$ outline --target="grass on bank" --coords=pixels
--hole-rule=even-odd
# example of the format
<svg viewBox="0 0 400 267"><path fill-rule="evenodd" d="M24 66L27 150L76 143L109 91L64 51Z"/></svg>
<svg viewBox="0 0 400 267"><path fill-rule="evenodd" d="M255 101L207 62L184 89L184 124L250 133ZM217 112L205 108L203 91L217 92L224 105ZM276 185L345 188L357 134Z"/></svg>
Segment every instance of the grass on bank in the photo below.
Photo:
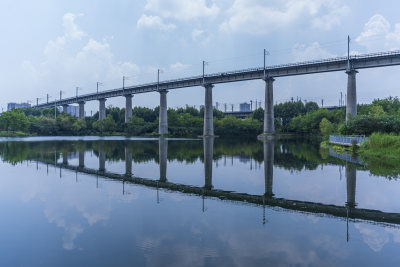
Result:
<svg viewBox="0 0 400 267"><path fill-rule="evenodd" d="M373 133L369 138L369 140L362 143L360 150L358 152L364 157L370 158L387 159L392 160L390 159L399 160L400 158L400 135L391 134L377 133Z"/></svg>
<svg viewBox="0 0 400 267"><path fill-rule="evenodd" d="M30 134L19 131L0 131L0 137L24 137L33 136Z"/></svg>
<svg viewBox="0 0 400 267"><path fill-rule="evenodd" d="M385 176L389 178L398 178L400 171L400 135L390 134L374 133L369 137L369 141L365 141L358 152L373 174L377 175L381 175Z"/></svg>

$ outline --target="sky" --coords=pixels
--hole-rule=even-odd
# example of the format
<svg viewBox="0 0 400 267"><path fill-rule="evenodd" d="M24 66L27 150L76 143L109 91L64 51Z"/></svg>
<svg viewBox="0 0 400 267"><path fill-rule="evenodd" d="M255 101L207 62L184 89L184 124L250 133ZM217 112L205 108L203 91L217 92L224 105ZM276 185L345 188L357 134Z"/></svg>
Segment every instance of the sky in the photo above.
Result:
<svg viewBox="0 0 400 267"><path fill-rule="evenodd" d="M349 1L335 0L120 0L107 1L68 0L0 0L0 32L2 36L0 44L0 107L6 109L8 102L31 102L36 105L36 98L40 98L39 103L46 101L46 95L50 94L50 100L59 99L62 90L62 98L76 96L76 86L80 95L95 92L97 82L101 82L100 91L122 87L122 76L128 77L125 82L127 86L157 81L157 69L161 69L160 80L188 77L202 74L202 60L206 61L205 72L210 73L263 66L263 48L270 52L266 58L268 66L342 56L347 53L347 34L351 39L351 54L358 54L380 52L400 49L400 1L389 0L379 1L353 0ZM339 104L340 92L346 93L347 77L344 72L329 73L277 78L274 84L274 102L278 103L299 98L327 106ZM388 67L378 69L360 70L357 76L358 103L368 103L375 99L400 95L398 78L400 67ZM226 103L237 107L239 103L259 100L264 102L264 82L260 80L217 85L213 88L213 101L222 106ZM171 90L168 94L168 106L174 108L187 105L199 107L204 104L204 87ZM159 93L134 95L133 106L156 107L159 103ZM106 105L124 107L123 96L107 100ZM86 110L95 112L99 109L97 101L87 102Z"/></svg>

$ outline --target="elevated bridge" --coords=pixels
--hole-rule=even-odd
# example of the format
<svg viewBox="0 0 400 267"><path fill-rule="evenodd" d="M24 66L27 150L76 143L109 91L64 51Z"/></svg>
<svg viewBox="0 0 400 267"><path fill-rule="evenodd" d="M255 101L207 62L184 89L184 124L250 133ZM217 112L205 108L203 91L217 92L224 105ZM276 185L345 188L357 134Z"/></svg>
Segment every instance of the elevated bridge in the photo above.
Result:
<svg viewBox="0 0 400 267"><path fill-rule="evenodd" d="M84 118L84 102L98 100L99 102L99 119L105 118L105 101L109 98L124 96L126 100L125 122L129 121L132 115L132 96L136 94L155 92L160 92L160 100L159 133L164 134L168 133L167 112L167 100L166 95L169 90L200 86L205 88L204 136L214 136L213 121L212 88L217 84L263 79L266 83L265 94L265 107L264 134L273 134L275 130L274 124L273 99L273 82L276 78L292 76L341 71L345 71L348 75L347 98L346 114L354 117L357 113L356 74L359 70L365 69L400 65L400 50L380 53L360 55L319 60L290 64L285 64L267 67L246 69L234 71L230 71L172 80L163 81L114 89L57 100L37 105L38 108L46 108L58 106L63 106L63 110L66 112L69 104L79 103L79 117Z"/></svg>

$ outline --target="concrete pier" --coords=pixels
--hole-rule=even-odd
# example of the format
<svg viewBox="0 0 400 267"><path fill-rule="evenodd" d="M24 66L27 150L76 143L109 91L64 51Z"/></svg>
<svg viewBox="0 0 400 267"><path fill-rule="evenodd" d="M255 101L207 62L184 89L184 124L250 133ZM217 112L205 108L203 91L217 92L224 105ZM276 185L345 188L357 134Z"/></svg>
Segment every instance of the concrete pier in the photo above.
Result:
<svg viewBox="0 0 400 267"><path fill-rule="evenodd" d="M264 127L263 134L274 134L275 132L274 119L274 112L273 91L273 83L275 79L271 77L265 79L265 98L264 119Z"/></svg>
<svg viewBox="0 0 400 267"><path fill-rule="evenodd" d="M131 120L132 116L132 97L134 96L130 95L125 95L126 104L125 105L125 123L129 122Z"/></svg>
<svg viewBox="0 0 400 267"><path fill-rule="evenodd" d="M346 114L346 121L351 117L357 116L357 103L356 82L356 74L359 72L355 70L350 70L346 72L348 76L347 89L347 93Z"/></svg>
<svg viewBox="0 0 400 267"><path fill-rule="evenodd" d="M84 168L85 164L84 166L84 155L85 155L84 151L79 151L78 156L78 163L79 161L78 165L80 168Z"/></svg>
<svg viewBox="0 0 400 267"><path fill-rule="evenodd" d="M105 105L106 99L99 99L99 120L101 120L105 118L106 118L106 109Z"/></svg>
<svg viewBox="0 0 400 267"><path fill-rule="evenodd" d="M266 140L263 142L264 156L264 165L265 185L265 196L267 197L271 197L274 195L273 192L273 174L274 154L274 145L275 145L274 141L270 141Z"/></svg>
<svg viewBox="0 0 400 267"><path fill-rule="evenodd" d="M168 128L167 109L167 95L168 91L166 90L161 90L163 91L159 91L160 95L160 100L159 119L159 133L160 135L164 135L168 134Z"/></svg>
<svg viewBox="0 0 400 267"><path fill-rule="evenodd" d="M78 103L79 105L79 119L84 119L85 117L85 111L84 109L85 103L86 102L82 101Z"/></svg>
<svg viewBox="0 0 400 267"><path fill-rule="evenodd" d="M130 147L126 146L125 149L125 173L127 176L131 176L132 174L132 149Z"/></svg>
<svg viewBox="0 0 400 267"><path fill-rule="evenodd" d="M159 157L160 177L159 181L166 182L167 180L167 164L168 144L168 140L164 137L160 137L159 140Z"/></svg>
<svg viewBox="0 0 400 267"><path fill-rule="evenodd" d="M212 181L212 172L213 156L213 152L214 138L212 137L204 137L203 139L204 159L204 167L205 179L205 183L204 187L209 190L213 188Z"/></svg>
<svg viewBox="0 0 400 267"><path fill-rule="evenodd" d="M356 168L355 168L350 164L346 164L346 173L345 171L346 177L347 199L346 206L354 208L357 205L355 197L356 195Z"/></svg>
<svg viewBox="0 0 400 267"><path fill-rule="evenodd" d="M68 111L68 105L62 105L63 111L63 113L67 113Z"/></svg>
<svg viewBox="0 0 400 267"><path fill-rule="evenodd" d="M204 119L203 136L206 137L212 137L214 136L213 117L212 92L212 88L215 87L211 84L206 84L204 85L205 91L205 96L204 115Z"/></svg>

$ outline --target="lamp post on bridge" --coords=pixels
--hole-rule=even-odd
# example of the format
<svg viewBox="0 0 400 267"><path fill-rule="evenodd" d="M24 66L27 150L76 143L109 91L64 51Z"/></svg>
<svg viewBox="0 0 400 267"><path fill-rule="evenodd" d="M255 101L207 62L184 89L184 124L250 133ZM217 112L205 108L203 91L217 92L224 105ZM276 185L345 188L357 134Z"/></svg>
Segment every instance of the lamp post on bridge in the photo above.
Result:
<svg viewBox="0 0 400 267"><path fill-rule="evenodd" d="M157 72L157 91L159 91L159 87L160 77L160 73L163 73L163 70L162 69L158 69Z"/></svg>
<svg viewBox="0 0 400 267"><path fill-rule="evenodd" d="M203 73L202 77L203 75L203 81L202 79L203 86L205 83L205 66L209 64L209 63L203 60L202 62L203 68Z"/></svg>
<svg viewBox="0 0 400 267"><path fill-rule="evenodd" d="M38 101L42 99L43 98L36 98L36 106L38 106Z"/></svg>
<svg viewBox="0 0 400 267"><path fill-rule="evenodd" d="M78 98L78 91L83 89L80 87L76 87L76 98Z"/></svg>
<svg viewBox="0 0 400 267"><path fill-rule="evenodd" d="M100 86L104 85L100 82L98 82L97 81L96 86L97 91L96 91L98 95L99 91L99 86Z"/></svg>
<svg viewBox="0 0 400 267"><path fill-rule="evenodd" d="M263 72L264 80L266 77L266 56L270 54L269 53L266 49L264 49L263 57L264 59L264 63Z"/></svg>
<svg viewBox="0 0 400 267"><path fill-rule="evenodd" d="M123 92L124 94L125 86L125 81L130 79L128 78L130 77L125 76L122 77L123 79L122 78L123 82L123 87L122 85Z"/></svg>

